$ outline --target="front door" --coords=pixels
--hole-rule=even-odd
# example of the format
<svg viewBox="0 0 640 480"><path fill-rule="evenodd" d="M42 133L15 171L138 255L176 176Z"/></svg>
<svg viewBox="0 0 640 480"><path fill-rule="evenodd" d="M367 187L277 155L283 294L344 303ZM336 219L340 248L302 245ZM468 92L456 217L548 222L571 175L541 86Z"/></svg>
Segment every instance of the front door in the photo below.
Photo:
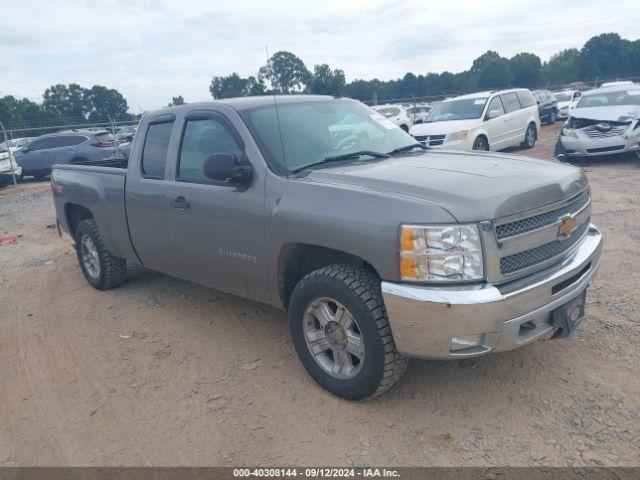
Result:
<svg viewBox="0 0 640 480"><path fill-rule="evenodd" d="M499 150L503 148L507 145L508 121L501 100L499 96L495 96L490 102L487 111L488 115L491 111L495 116L495 112L498 112L496 116L486 120L487 127L490 135L490 144L491 150Z"/></svg>
<svg viewBox="0 0 640 480"><path fill-rule="evenodd" d="M233 154L238 160L251 161L245 155L242 141L230 123L222 116L210 111L194 111L186 116L175 172L175 179L167 182L167 219L171 248L179 269L179 276L191 281L225 291L260 300L266 283L264 201L264 179L253 164L254 171L252 181L242 186L227 184L209 179L204 173L205 161L215 154Z"/></svg>

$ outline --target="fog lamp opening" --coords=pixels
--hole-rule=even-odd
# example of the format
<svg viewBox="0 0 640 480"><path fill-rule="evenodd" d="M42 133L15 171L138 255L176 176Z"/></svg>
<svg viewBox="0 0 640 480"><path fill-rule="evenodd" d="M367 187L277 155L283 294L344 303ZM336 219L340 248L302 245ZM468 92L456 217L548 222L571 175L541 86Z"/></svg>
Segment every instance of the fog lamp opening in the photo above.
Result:
<svg viewBox="0 0 640 480"><path fill-rule="evenodd" d="M458 336L451 338L450 351L457 351L480 347L484 345L484 334L474 334L476 335Z"/></svg>

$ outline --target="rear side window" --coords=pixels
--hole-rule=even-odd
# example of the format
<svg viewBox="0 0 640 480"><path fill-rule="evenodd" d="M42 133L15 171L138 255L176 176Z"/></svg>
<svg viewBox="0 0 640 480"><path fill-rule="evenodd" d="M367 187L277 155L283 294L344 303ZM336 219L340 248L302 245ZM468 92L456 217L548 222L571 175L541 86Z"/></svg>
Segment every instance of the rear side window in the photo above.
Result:
<svg viewBox="0 0 640 480"><path fill-rule="evenodd" d="M148 128L143 150L141 166L143 176L155 179L164 179L165 168L170 137L173 126L173 122L169 122L150 124Z"/></svg>
<svg viewBox="0 0 640 480"><path fill-rule="evenodd" d="M522 108L526 108L528 107L536 104L536 102L531 93L527 91L518 91L517 94L519 100L522 107ZM544 93L545 101L550 100L549 96L545 94Z"/></svg>
<svg viewBox="0 0 640 480"><path fill-rule="evenodd" d="M501 95L503 105L507 113L519 110L521 108L520 103L517 96L515 92L513 93L509 93Z"/></svg>
<svg viewBox="0 0 640 480"><path fill-rule="evenodd" d="M218 119L209 118L188 120L185 127L180 153L177 179L184 181L198 183L213 183L204 174L203 170L206 159L217 153L233 153L239 158L242 153L242 148L234 135L224 123Z"/></svg>

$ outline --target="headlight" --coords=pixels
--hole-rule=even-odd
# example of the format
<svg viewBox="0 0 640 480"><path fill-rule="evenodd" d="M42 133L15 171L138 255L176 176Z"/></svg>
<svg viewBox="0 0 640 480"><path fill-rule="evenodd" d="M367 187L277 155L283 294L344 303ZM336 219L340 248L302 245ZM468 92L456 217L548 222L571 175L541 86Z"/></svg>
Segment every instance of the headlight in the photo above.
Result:
<svg viewBox="0 0 640 480"><path fill-rule="evenodd" d="M400 239L400 275L402 281L439 281L450 282L455 281L478 280L483 279L483 263L481 242L477 225L426 226L402 225Z"/></svg>
<svg viewBox="0 0 640 480"><path fill-rule="evenodd" d="M447 140L447 141L451 141L466 140L468 135L468 131L466 130L462 130L464 131L455 132L448 135Z"/></svg>
<svg viewBox="0 0 640 480"><path fill-rule="evenodd" d="M574 130L567 127L564 127L562 130L561 135L563 136L575 138L578 138L577 135Z"/></svg>

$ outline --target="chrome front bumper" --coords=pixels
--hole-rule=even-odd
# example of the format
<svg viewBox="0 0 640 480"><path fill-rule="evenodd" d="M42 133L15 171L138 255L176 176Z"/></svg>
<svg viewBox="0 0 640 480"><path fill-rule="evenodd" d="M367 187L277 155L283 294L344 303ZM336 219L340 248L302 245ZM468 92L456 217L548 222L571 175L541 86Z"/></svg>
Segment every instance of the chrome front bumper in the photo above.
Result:
<svg viewBox="0 0 640 480"><path fill-rule="evenodd" d="M439 288L382 282L382 292L391 328L398 351L407 356L420 358L447 359L463 358L514 349L535 340L552 334L557 329L552 324L552 311L582 294L596 275L602 251L602 237L596 226L590 225L586 235L567 258L556 265L508 284ZM462 350L452 349L452 338L478 336L482 339L478 345ZM520 328L526 322L528 329Z"/></svg>
<svg viewBox="0 0 640 480"><path fill-rule="evenodd" d="M640 132L634 132L628 136L615 136L600 138L591 138L585 137L581 134L581 138L568 137L561 135L560 140L566 156L598 156L623 153L631 151L636 151L640 150Z"/></svg>

